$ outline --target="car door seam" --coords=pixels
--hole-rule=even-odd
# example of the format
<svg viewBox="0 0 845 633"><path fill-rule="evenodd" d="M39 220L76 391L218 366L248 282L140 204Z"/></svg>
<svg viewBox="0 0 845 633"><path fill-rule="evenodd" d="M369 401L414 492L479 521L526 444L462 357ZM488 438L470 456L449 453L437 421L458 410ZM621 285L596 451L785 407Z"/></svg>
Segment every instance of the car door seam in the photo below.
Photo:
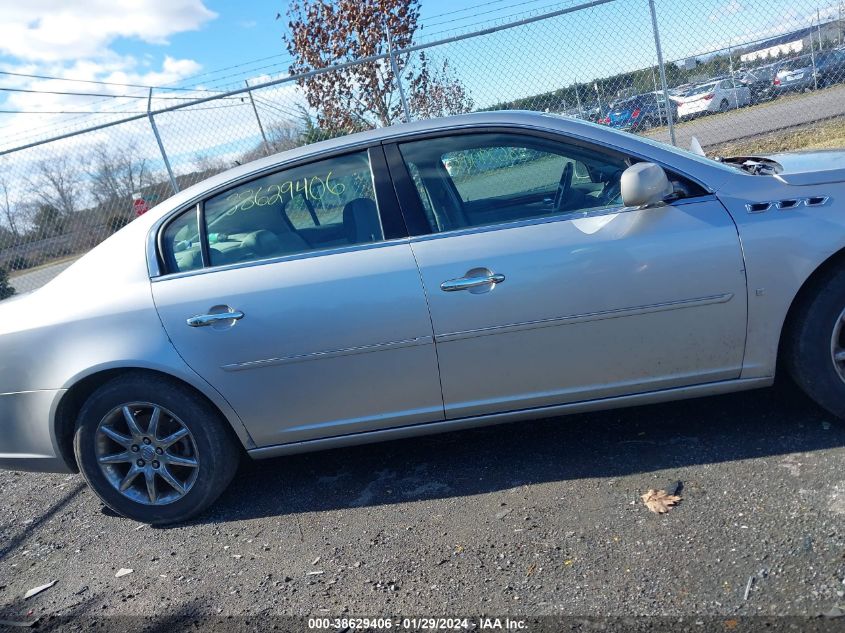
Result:
<svg viewBox="0 0 845 633"><path fill-rule="evenodd" d="M441 401L443 410L444 420L446 417L446 410L445 395L442 380L442 374L439 355L439 351L436 342L436 338L432 310L430 305L428 292L419 262L415 253L413 242L409 242L409 246L413 258L417 267L417 270L423 292L423 296L425 301L431 326L432 336L432 342L434 348L438 374L438 384L440 385Z"/></svg>

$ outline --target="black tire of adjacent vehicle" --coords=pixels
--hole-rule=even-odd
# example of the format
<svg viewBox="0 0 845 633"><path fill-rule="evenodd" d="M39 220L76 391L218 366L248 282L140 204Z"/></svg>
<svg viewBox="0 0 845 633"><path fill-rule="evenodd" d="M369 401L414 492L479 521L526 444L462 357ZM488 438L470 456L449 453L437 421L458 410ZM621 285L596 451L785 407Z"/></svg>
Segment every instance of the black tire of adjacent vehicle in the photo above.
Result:
<svg viewBox="0 0 845 633"><path fill-rule="evenodd" d="M94 392L84 404L78 418L74 439L74 451L78 466L85 480L107 507L128 518L155 525L162 525L183 522L203 511L213 503L225 489L233 478L239 464L240 452L237 441L227 422L209 403L187 387L163 377L129 374L110 381ZM99 466L95 452L95 439L98 426L103 417L115 408L123 404L137 401L149 402L163 407L179 417L194 437L199 457L199 472L193 486L184 497L166 505L145 505L126 498L109 483Z"/></svg>
<svg viewBox="0 0 845 633"><path fill-rule="evenodd" d="M845 383L836 369L831 352L831 337L845 305L845 268L832 271L814 285L814 294L801 304L793 316L786 335L783 359L790 374L801 389L821 406L837 417L845 420Z"/></svg>

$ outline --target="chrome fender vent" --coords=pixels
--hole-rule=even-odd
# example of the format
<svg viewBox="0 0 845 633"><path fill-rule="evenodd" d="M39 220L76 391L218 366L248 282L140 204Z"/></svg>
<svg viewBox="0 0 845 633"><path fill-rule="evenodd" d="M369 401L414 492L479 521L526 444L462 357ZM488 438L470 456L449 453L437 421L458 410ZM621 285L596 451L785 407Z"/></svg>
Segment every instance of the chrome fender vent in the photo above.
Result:
<svg viewBox="0 0 845 633"><path fill-rule="evenodd" d="M749 213L760 213L768 211L773 205L771 202L762 202L760 203L751 203L746 205L746 208Z"/></svg>
<svg viewBox="0 0 845 633"><path fill-rule="evenodd" d="M808 207L814 207L821 206L825 205L828 201L830 197L824 196L816 196L805 199L804 204Z"/></svg>
<svg viewBox="0 0 845 633"><path fill-rule="evenodd" d="M746 204L746 209L748 213L754 214L767 212L772 209L785 210L795 209L801 207L820 207L826 205L830 198L827 196L812 196L805 198L784 199L779 201L759 202Z"/></svg>

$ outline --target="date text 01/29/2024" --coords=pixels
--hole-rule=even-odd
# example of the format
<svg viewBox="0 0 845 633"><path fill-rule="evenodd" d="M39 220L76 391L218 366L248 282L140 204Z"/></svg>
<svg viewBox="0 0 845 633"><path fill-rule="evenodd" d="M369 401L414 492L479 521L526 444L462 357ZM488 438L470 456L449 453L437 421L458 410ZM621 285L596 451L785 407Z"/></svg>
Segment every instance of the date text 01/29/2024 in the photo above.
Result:
<svg viewBox="0 0 845 633"><path fill-rule="evenodd" d="M421 631L452 630L456 631L473 629L482 630L505 630L518 631L526 629L527 624L524 620L507 618L484 617L476 619L472 618L417 617L407 618L341 618L320 617L307 619L308 629L317 630L353 630L357 629L380 630L391 630L395 628L400 630Z"/></svg>

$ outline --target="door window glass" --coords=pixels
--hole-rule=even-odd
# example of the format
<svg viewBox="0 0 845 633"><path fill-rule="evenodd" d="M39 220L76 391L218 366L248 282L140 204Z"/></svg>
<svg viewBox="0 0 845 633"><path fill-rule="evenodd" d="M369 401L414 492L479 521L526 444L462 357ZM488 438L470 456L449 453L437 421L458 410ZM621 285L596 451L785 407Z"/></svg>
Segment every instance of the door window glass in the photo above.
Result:
<svg viewBox="0 0 845 633"><path fill-rule="evenodd" d="M163 254L167 268L172 272L184 272L202 268L201 242L196 209L192 208L167 225L162 236Z"/></svg>
<svg viewBox="0 0 845 633"><path fill-rule="evenodd" d="M209 243L210 264L214 266L294 254L317 249L382 241L384 238L367 151L328 159L281 171L237 186L206 201L203 207Z"/></svg>
<svg viewBox="0 0 845 633"><path fill-rule="evenodd" d="M565 214L572 214L621 205L620 180L622 172L628 165L623 157L578 145L508 134L478 134L453 136L400 144L399 148L412 176L433 232Z"/></svg>

